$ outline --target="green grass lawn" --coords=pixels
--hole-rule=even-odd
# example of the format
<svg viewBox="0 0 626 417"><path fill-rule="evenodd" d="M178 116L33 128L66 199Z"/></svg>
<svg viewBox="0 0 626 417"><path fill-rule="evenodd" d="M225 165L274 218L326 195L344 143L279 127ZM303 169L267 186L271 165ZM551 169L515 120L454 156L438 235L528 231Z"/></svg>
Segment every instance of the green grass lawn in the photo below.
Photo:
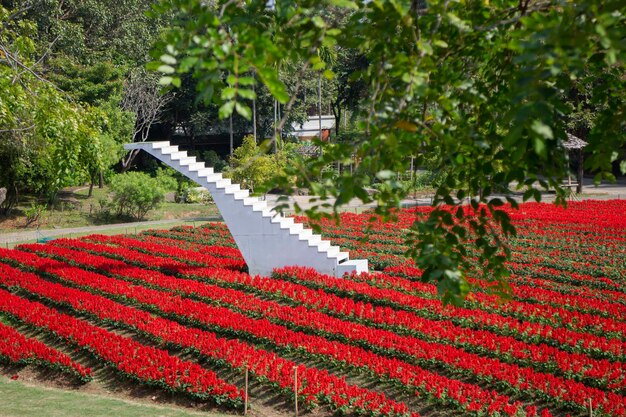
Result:
<svg viewBox="0 0 626 417"><path fill-rule="evenodd" d="M199 412L172 407L148 404L115 398L104 395L79 392L30 385L19 380L14 381L4 376L0 376L0 417L109 417L113 416L124 417L224 417L229 415L206 412Z"/></svg>

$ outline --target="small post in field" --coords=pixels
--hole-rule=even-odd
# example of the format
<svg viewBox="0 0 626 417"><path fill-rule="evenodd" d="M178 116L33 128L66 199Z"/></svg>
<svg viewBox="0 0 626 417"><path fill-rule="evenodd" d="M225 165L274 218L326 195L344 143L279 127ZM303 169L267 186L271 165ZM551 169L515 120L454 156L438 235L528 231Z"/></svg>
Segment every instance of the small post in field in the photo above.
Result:
<svg viewBox="0 0 626 417"><path fill-rule="evenodd" d="M248 380L248 375L249 371L247 366L246 365L245 374L245 382L244 401L244 416L247 415L248 405L248 389L249 385Z"/></svg>
<svg viewBox="0 0 626 417"><path fill-rule="evenodd" d="M298 370L297 366L294 366L294 383L295 403L295 417L298 417Z"/></svg>
<svg viewBox="0 0 626 417"><path fill-rule="evenodd" d="M592 417L593 417L593 413L592 402L591 398L589 398L589 416Z"/></svg>

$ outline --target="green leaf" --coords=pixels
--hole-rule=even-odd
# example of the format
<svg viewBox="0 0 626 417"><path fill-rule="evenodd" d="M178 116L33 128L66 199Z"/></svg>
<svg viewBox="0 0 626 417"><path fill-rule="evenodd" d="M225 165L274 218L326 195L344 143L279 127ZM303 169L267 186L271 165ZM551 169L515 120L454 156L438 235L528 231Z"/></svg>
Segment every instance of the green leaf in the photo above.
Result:
<svg viewBox="0 0 626 417"><path fill-rule="evenodd" d="M256 94L253 90L247 89L239 89L237 92L239 96L243 97L241 98L249 99L251 100L256 99Z"/></svg>
<svg viewBox="0 0 626 417"><path fill-rule="evenodd" d="M183 73L188 71L199 61L198 57L192 56L187 56L182 59L179 65L179 71Z"/></svg>
<svg viewBox="0 0 626 417"><path fill-rule="evenodd" d="M387 180L392 178L396 176L396 173L390 170L380 170L376 175L376 177L382 180Z"/></svg>
<svg viewBox="0 0 626 417"><path fill-rule="evenodd" d="M236 88L232 87L226 87L221 91L221 95L220 97L224 100L230 100L234 98L237 92Z"/></svg>
<svg viewBox="0 0 626 417"><path fill-rule="evenodd" d="M462 32L467 32L471 31L471 29L469 25L465 21L461 19L453 13L449 12L447 15L449 22L458 29Z"/></svg>
<svg viewBox="0 0 626 417"><path fill-rule="evenodd" d="M238 114L239 114L248 120L250 120L252 116L252 114L251 110L248 106L244 104L239 102L235 102L235 108Z"/></svg>
<svg viewBox="0 0 626 417"><path fill-rule="evenodd" d="M259 70L259 75L262 80L269 90L272 95L281 103L286 104L290 97L283 82L281 82L275 70L272 68L265 67L265 68Z"/></svg>
<svg viewBox="0 0 626 417"><path fill-rule="evenodd" d="M357 6L356 2L349 0L332 0L328 1L333 5L339 7L346 8L354 10L358 10L358 6Z"/></svg>
<svg viewBox="0 0 626 417"><path fill-rule="evenodd" d="M553 133L552 128L541 121L539 120L534 120L531 126L531 129L540 136L545 139L553 139L554 137Z"/></svg>
<svg viewBox="0 0 626 417"><path fill-rule="evenodd" d="M169 76L163 76L158 80L159 85L167 86L171 84L173 80L173 77Z"/></svg>
<svg viewBox="0 0 626 417"><path fill-rule="evenodd" d="M235 102L233 101L226 101L219 109L219 113L218 111L219 117L220 119L224 119L230 116L232 113L235 106Z"/></svg>
<svg viewBox="0 0 626 417"><path fill-rule="evenodd" d="M176 71L175 70L172 66L168 65L162 65L158 67L157 70L158 71L165 74L172 74Z"/></svg>
<svg viewBox="0 0 626 417"><path fill-rule="evenodd" d="M161 54L160 60L166 64L173 65L175 65L177 62L176 58L172 56L167 54L163 54L162 56Z"/></svg>
<svg viewBox="0 0 626 417"><path fill-rule="evenodd" d="M255 80L253 77L245 76L244 76L239 78L238 83L243 86L255 85Z"/></svg>
<svg viewBox="0 0 626 417"><path fill-rule="evenodd" d="M326 23L320 16L316 15L317 16L313 16L312 21L316 27L320 28L324 28L326 27Z"/></svg>
<svg viewBox="0 0 626 417"><path fill-rule="evenodd" d="M417 44L417 46L420 51L421 52L426 55L432 55L433 53L433 49L429 42L422 40L418 40L416 44Z"/></svg>
<svg viewBox="0 0 626 417"><path fill-rule="evenodd" d="M626 160L624 160L620 162L620 169L622 173L622 174L626 174Z"/></svg>

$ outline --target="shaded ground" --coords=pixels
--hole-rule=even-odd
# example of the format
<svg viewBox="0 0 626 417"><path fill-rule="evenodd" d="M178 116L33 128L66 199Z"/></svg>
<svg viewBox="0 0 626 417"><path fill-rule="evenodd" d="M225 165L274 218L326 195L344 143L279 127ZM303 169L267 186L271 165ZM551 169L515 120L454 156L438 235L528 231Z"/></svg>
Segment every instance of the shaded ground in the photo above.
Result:
<svg viewBox="0 0 626 417"><path fill-rule="evenodd" d="M27 225L27 211L37 204L43 205L44 201L37 201L33 196L23 196L19 204L8 217L0 216L0 233L18 233L24 231L31 231L39 229L66 229L124 223L134 221L130 219L117 219L105 214L101 202L109 195L106 187L102 189L95 188L92 198L87 198L88 188L84 187L71 187L63 190L59 193L57 201L51 206L47 207L37 220ZM212 217L218 214L214 204L178 204L167 200L159 208L149 211L145 220L149 221L164 220L174 220ZM69 230L64 233L74 233Z"/></svg>

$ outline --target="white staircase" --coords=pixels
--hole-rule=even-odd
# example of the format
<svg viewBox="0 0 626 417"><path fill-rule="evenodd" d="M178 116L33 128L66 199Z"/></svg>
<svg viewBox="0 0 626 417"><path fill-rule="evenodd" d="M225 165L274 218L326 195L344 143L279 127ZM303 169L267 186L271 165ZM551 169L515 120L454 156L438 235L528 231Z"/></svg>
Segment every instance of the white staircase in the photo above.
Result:
<svg viewBox="0 0 626 417"><path fill-rule="evenodd" d="M297 265L311 267L322 273L339 277L346 273L354 272L359 273L368 271L368 260L349 260L348 253L340 251L339 247L333 246L319 235L297 223L290 217L283 217L267 206L266 202L254 197L249 197L249 191L241 189L238 184L231 184L230 179L224 179L221 173L216 173L194 157L189 157L186 151L179 151L177 146L173 146L167 141L160 142L141 142L123 145L127 150L142 149L209 190L225 222L241 252L248 266L250 274L269 276L274 268Z"/></svg>

